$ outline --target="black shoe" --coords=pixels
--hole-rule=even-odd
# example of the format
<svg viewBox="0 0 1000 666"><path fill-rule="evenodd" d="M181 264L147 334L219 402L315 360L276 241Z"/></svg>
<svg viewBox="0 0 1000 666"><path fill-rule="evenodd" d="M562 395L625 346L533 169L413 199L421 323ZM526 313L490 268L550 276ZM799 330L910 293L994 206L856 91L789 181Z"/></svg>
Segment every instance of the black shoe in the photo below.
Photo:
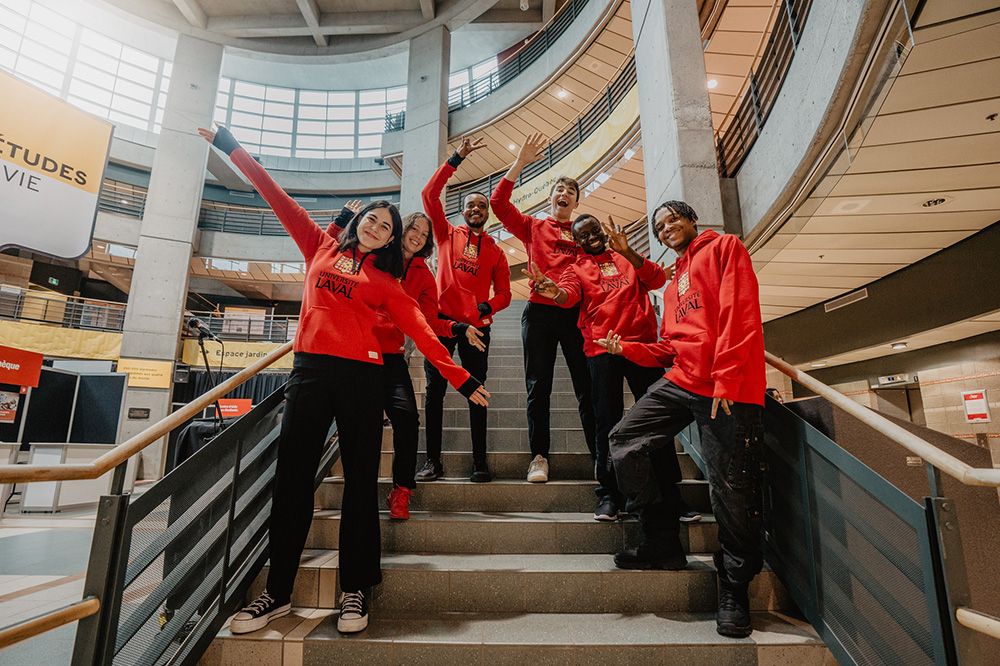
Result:
<svg viewBox="0 0 1000 666"><path fill-rule="evenodd" d="M370 589L354 592L343 592L340 601L340 612L337 623L337 630L342 633L356 633L364 630L368 627Z"/></svg>
<svg viewBox="0 0 1000 666"><path fill-rule="evenodd" d="M476 462L474 465L474 470L470 477L470 481L476 483L483 483L492 481L492 475L486 462Z"/></svg>
<svg viewBox="0 0 1000 666"><path fill-rule="evenodd" d="M719 604L716 617L718 634L729 637L742 638L749 636L752 632L747 586L735 586L719 582Z"/></svg>
<svg viewBox="0 0 1000 666"><path fill-rule="evenodd" d="M677 551L671 551L663 549L656 549L642 545L635 549L628 549L621 551L614 556L614 562L617 568L639 570L681 570L687 567L687 558L683 550Z"/></svg>
<svg viewBox="0 0 1000 666"><path fill-rule="evenodd" d="M699 512L692 510L688 509L681 512L679 518L680 522L685 523L691 523L698 522L702 520L702 516Z"/></svg>
<svg viewBox="0 0 1000 666"><path fill-rule="evenodd" d="M594 512L594 519L600 521L607 521L605 522L617 521L619 513L617 503L610 497L604 497L599 499Z"/></svg>
<svg viewBox="0 0 1000 666"><path fill-rule="evenodd" d="M277 600L265 591L255 600L234 616L230 624L230 631L234 634L246 633L258 630L266 626L271 620L279 618L289 614L291 607L290 600Z"/></svg>
<svg viewBox="0 0 1000 666"><path fill-rule="evenodd" d="M441 461L428 458L423 467L419 470L415 476L416 480L425 482L437 480L443 476L443 469Z"/></svg>

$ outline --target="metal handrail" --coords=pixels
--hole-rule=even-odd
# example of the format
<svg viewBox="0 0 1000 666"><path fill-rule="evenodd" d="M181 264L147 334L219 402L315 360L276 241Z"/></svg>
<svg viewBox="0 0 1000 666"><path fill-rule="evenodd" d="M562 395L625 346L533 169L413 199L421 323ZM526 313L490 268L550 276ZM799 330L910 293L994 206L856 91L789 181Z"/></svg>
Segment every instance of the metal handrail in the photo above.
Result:
<svg viewBox="0 0 1000 666"><path fill-rule="evenodd" d="M9 483L95 479L113 469L203 411L207 407L253 377L265 368L271 365L291 351L293 342L287 342L232 377L166 417L87 464L41 465L0 465L0 482Z"/></svg>
<svg viewBox="0 0 1000 666"><path fill-rule="evenodd" d="M0 284L0 319L4 319L52 324L67 328L120 332L123 327L126 305L122 303L27 289L17 286Z"/></svg>
<svg viewBox="0 0 1000 666"><path fill-rule="evenodd" d="M765 351L765 358L768 364L862 422L869 427L892 440L931 465L953 477L965 485L978 486L1000 487L1000 469L988 468L976 468L943 451L880 415L875 411L868 409L770 353Z"/></svg>
<svg viewBox="0 0 1000 666"><path fill-rule="evenodd" d="M93 596L88 596L80 601L0 629L0 650L12 645L98 613L101 607L100 600Z"/></svg>

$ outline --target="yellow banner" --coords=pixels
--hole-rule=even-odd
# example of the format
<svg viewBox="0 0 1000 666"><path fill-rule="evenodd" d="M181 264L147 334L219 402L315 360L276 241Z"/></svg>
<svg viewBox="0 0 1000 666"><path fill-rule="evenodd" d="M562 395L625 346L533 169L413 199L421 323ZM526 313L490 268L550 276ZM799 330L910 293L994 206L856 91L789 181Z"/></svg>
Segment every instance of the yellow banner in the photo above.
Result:
<svg viewBox="0 0 1000 666"><path fill-rule="evenodd" d="M118 333L62 328L62 327L11 321L0 321L0 345L16 347L50 356L81 359L114 360L119 358L122 334Z"/></svg>
<svg viewBox="0 0 1000 666"><path fill-rule="evenodd" d="M138 388L153 388L168 389L172 387L173 381L173 361L141 359L120 358L117 364L117 373L128 373L128 386Z"/></svg>
<svg viewBox="0 0 1000 666"><path fill-rule="evenodd" d="M206 348L210 363L214 369L220 367L220 361L223 368L244 368L263 357L283 344L266 342L266 343L227 341L225 345L225 357L222 356L222 347L218 342L206 341ZM184 340L182 355L182 362L198 368L205 366L197 340ZM277 370L287 370L292 368L293 355L289 353L271 365L268 369Z"/></svg>
<svg viewBox="0 0 1000 666"><path fill-rule="evenodd" d="M638 120L638 94L637 87L633 86L608 118L575 149L550 168L514 190L510 201L520 210L527 210L548 202L551 187L560 176L579 178L603 158ZM491 212L490 225L500 223Z"/></svg>

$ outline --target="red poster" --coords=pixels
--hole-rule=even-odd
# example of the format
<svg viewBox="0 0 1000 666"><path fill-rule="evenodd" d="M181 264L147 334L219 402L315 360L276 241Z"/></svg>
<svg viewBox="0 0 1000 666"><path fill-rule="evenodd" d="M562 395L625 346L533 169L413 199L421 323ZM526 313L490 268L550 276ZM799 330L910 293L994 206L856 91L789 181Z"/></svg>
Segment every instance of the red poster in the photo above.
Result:
<svg viewBox="0 0 1000 666"><path fill-rule="evenodd" d="M973 423L985 423L991 421L990 409L985 390L975 390L961 393L965 410L966 422Z"/></svg>
<svg viewBox="0 0 1000 666"><path fill-rule="evenodd" d="M252 399L221 399L218 401L222 414L222 418L233 418L241 416L251 411L252 407Z"/></svg>
<svg viewBox="0 0 1000 666"><path fill-rule="evenodd" d="M43 359L43 355L37 353L5 346L0 346L0 383L32 387L38 386Z"/></svg>

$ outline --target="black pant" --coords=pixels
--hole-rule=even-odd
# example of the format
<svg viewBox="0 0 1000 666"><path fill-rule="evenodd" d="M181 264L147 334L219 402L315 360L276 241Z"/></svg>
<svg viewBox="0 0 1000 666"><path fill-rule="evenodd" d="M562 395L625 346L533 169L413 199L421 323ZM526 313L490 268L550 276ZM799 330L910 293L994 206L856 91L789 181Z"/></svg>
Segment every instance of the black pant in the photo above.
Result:
<svg viewBox="0 0 1000 666"><path fill-rule="evenodd" d="M290 598L301 555L313 517L314 476L334 417L337 423L340 453L344 471L344 488L341 512L339 571L341 588L345 591L356 591L381 582L378 483L383 407L383 366L328 356L309 355L313 360L309 367L301 367L300 361L305 355L298 354L286 388L269 527L270 561L267 589L278 601Z"/></svg>
<svg viewBox="0 0 1000 666"><path fill-rule="evenodd" d="M441 460L442 438L443 406L447 383L444 378L431 363L425 360L424 367L426 380L425 407L427 453L428 459ZM479 328L485 335L481 338L486 351L480 351L471 345L463 334L452 338L438 338L452 355L457 347L462 367L481 383L485 385L488 369L488 355L490 339L490 327ZM483 464L486 460L487 422L487 408L470 402L468 403L474 462Z"/></svg>
<svg viewBox="0 0 1000 666"><path fill-rule="evenodd" d="M675 436L694 421L699 431L702 457L706 463L712 509L718 524L721 549L715 556L721 582L737 585L747 584L762 568L761 540L762 518L760 451L762 436L762 407L736 402L731 407L732 416L727 416L720 406L715 420L710 418L712 399L689 392L662 378L636 404L610 434L611 455L621 491L640 509L644 531L668 534L678 529L679 499L675 484L681 478L674 442Z"/></svg>
<svg viewBox="0 0 1000 666"><path fill-rule="evenodd" d="M626 381L633 396L637 402L663 374L663 368L647 368L634 363L619 355L602 354L587 358L592 386L594 411L596 420L596 456L595 475L599 485L595 492L599 498L609 498L622 505L624 500L620 492L610 459L608 436L613 427L622 419L624 407L623 385Z"/></svg>
<svg viewBox="0 0 1000 666"><path fill-rule="evenodd" d="M557 344L561 347L569 370L588 449L596 458L595 421L591 393L591 382L583 347L583 338L578 326L579 308L561 308L557 306L528 302L523 312L521 321L527 400L528 437L532 456L541 455L548 458L550 447L550 406Z"/></svg>
<svg viewBox="0 0 1000 666"><path fill-rule="evenodd" d="M384 354L384 409L393 427L393 460L392 471L394 484L412 489L416 488L415 477L419 428L419 415L413 386L406 361L403 354Z"/></svg>

